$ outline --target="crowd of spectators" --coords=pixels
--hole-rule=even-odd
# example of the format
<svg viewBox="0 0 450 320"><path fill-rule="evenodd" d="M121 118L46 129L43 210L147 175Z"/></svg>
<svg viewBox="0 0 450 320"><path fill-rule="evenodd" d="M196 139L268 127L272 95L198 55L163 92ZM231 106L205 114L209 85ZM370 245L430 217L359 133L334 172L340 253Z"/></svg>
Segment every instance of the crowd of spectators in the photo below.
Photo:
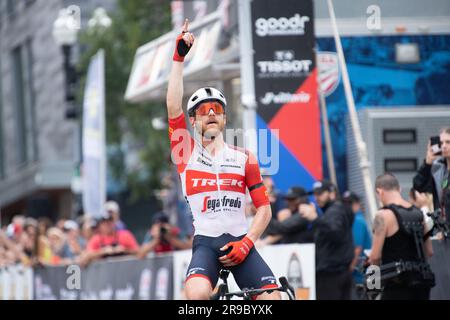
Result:
<svg viewBox="0 0 450 320"><path fill-rule="evenodd" d="M177 227L170 224L167 216L163 213L155 214L153 223L142 245L138 243L134 235L129 231L124 223L120 218L120 207L115 201L108 201L105 205L104 215L95 219L90 217L82 216L75 220L61 219L53 223L47 216L36 219L19 215L14 216L11 222L0 230L0 268L19 263L29 266L63 265L76 264L85 266L95 260L104 258L130 255L143 258L152 252L157 253L168 252L179 249L187 249L191 247L191 237L187 236L182 238Z"/></svg>

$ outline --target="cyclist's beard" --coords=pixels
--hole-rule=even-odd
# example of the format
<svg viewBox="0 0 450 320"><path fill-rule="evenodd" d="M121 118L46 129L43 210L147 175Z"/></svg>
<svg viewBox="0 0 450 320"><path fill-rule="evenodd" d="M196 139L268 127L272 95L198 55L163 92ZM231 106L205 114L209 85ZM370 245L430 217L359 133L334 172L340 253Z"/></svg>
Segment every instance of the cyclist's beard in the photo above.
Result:
<svg viewBox="0 0 450 320"><path fill-rule="evenodd" d="M224 127L224 123L218 122L217 125L212 127L212 128L207 126L209 125L202 126L202 138L205 140L213 140L223 132Z"/></svg>

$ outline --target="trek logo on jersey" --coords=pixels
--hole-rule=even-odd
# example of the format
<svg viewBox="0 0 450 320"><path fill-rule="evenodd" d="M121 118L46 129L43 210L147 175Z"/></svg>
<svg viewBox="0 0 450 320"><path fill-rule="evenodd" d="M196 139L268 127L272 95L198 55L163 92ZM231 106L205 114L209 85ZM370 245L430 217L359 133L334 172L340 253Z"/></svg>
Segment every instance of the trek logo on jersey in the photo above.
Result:
<svg viewBox="0 0 450 320"><path fill-rule="evenodd" d="M217 199L209 197L211 196L206 196L203 201L203 206L201 212L204 213L208 211L214 211L219 208L223 208L225 210L233 208L237 208L241 209L242 203L239 197L234 198L230 198L226 196L225 196L221 199Z"/></svg>
<svg viewBox="0 0 450 320"><path fill-rule="evenodd" d="M245 193L246 187L244 176L237 174L225 173L221 173L217 176L218 175L212 173L194 170L188 170L186 173L186 192L188 196L200 193L218 191L220 186L220 191L232 191L241 193Z"/></svg>

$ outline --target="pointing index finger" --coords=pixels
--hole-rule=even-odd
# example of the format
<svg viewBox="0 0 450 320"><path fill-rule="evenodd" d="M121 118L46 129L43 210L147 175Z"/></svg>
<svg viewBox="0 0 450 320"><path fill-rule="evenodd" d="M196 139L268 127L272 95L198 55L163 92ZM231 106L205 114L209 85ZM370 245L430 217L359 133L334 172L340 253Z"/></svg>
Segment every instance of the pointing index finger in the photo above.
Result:
<svg viewBox="0 0 450 320"><path fill-rule="evenodd" d="M182 32L188 32L188 29L189 21L186 17L183 27Z"/></svg>

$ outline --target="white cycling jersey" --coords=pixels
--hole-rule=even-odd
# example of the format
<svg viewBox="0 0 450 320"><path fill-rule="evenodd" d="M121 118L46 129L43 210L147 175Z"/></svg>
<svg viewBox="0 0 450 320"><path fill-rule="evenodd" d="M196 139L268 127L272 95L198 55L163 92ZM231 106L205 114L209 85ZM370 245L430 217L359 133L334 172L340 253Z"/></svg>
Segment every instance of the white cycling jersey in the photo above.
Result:
<svg viewBox="0 0 450 320"><path fill-rule="evenodd" d="M225 233L235 236L239 236L247 233L247 223L245 214L246 194L247 187L256 208L269 204L267 193L263 183L256 158L250 152L226 144L218 153L213 156L197 141L192 138L187 129L184 114L174 119L169 119L169 135L171 143L172 160L177 166L181 181L183 193L192 213L195 235L201 235L213 237L217 237Z"/></svg>

